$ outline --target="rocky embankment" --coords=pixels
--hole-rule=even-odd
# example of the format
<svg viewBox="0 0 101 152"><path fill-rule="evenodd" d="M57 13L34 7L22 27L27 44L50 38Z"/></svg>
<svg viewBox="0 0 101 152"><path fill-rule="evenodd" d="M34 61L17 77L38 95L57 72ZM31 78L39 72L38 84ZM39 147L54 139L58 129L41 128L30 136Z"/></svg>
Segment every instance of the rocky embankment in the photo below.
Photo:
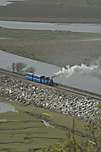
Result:
<svg viewBox="0 0 101 152"><path fill-rule="evenodd" d="M8 98L11 101L17 102L21 102L25 104L32 104L33 106L37 106L42 107L55 111L60 112L64 114L68 114L79 117L81 119L87 121L94 120L95 118L95 114L99 112L98 111L97 104L99 104L99 101L88 96L82 96L70 93L69 92L46 86L36 85L33 83L27 82L23 80L15 79L15 78L4 75L0 75L0 96L4 96Z"/></svg>

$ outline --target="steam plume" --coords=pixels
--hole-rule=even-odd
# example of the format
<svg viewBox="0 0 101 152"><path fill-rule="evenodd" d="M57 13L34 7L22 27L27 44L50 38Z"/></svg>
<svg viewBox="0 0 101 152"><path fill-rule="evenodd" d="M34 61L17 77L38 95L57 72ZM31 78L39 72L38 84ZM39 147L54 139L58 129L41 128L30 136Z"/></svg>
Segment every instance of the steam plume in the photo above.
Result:
<svg viewBox="0 0 101 152"><path fill-rule="evenodd" d="M101 78L101 59L100 59L98 60L97 60L95 64L91 65L87 65L83 64L79 65L75 65L73 66L67 65L60 70L58 72L54 73L53 78L57 77L61 75L65 75L67 78L75 74L76 73L84 74L88 74L96 77Z"/></svg>

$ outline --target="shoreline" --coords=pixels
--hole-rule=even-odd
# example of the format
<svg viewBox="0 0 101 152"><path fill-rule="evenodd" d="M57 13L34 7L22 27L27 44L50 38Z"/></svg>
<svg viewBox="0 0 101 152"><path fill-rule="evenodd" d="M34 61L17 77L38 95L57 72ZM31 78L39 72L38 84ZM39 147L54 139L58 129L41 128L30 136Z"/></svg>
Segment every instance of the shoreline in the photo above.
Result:
<svg viewBox="0 0 101 152"><path fill-rule="evenodd" d="M41 22L46 23L44 22L51 23L62 23L60 24L65 23L63 24L68 23L68 24L71 23L69 24L77 23L80 24L78 23L83 24L101 24L101 19L99 18L100 19L92 18L93 19L89 18L84 19L86 18L52 18L46 17L48 18L40 17L31 17L33 18L27 17L29 18L25 17L0 17L0 22L1 20L4 21L16 21L31 22L39 22L40 23Z"/></svg>

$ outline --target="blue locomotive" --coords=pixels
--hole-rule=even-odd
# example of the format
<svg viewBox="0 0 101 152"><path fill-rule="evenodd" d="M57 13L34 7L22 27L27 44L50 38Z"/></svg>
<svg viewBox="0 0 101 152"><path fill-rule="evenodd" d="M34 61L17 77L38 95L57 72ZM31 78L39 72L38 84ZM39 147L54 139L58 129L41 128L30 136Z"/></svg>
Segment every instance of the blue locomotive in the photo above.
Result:
<svg viewBox="0 0 101 152"><path fill-rule="evenodd" d="M48 85L52 86L53 84L53 79L49 77L41 76L31 73L26 73L28 74L24 77L28 80L33 81L39 83Z"/></svg>

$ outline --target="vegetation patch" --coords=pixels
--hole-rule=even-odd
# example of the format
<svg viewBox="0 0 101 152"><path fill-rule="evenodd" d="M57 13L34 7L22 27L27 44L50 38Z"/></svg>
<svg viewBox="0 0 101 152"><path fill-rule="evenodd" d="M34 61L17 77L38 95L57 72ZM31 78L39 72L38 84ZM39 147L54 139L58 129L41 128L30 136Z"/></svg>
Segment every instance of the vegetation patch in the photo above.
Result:
<svg viewBox="0 0 101 152"><path fill-rule="evenodd" d="M33 107L30 105L25 105L21 103L11 102L10 102L15 108L18 112L14 112L0 113L0 151L3 152L3 151L8 152L23 152L38 151L43 152L41 151L46 151L47 149L53 149L53 151L51 152L56 152L55 150L57 146L58 151L59 150L64 147L66 148L66 145L68 142L72 144L73 140L73 136L75 136L76 141L78 144L81 140L84 143L88 140L95 143L95 142L92 136L91 131L90 129L87 129L87 124L83 123L85 122L80 121L76 118L72 117L68 115L64 115L54 112L43 109L44 108ZM0 98L0 101L9 102L4 98ZM47 126L43 123L43 119L46 122L48 122L49 126ZM48 147L46 147L50 145L53 145L48 148ZM64 143L66 144L64 146L63 142Z"/></svg>

